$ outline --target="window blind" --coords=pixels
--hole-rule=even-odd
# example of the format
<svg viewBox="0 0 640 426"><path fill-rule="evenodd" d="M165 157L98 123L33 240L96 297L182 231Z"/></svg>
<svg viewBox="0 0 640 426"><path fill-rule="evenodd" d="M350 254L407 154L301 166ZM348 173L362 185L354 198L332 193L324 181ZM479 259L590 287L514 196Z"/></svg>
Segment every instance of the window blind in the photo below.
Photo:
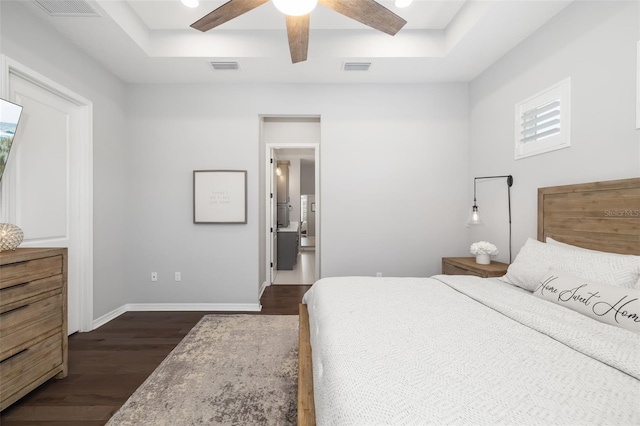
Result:
<svg viewBox="0 0 640 426"><path fill-rule="evenodd" d="M515 105L514 124L514 139L515 151L514 156L516 160L571 146L571 89L570 78L567 78L531 96Z"/></svg>
<svg viewBox="0 0 640 426"><path fill-rule="evenodd" d="M522 113L520 121L521 127L521 136L520 141L524 143L540 140L559 133L561 125L561 103L559 98L551 102L546 104L529 110Z"/></svg>

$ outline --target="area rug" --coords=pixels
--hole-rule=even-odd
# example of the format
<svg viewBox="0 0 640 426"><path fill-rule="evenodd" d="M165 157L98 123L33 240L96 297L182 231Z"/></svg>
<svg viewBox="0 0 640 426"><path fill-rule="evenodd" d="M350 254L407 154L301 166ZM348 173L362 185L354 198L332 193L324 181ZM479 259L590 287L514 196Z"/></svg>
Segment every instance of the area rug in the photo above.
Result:
<svg viewBox="0 0 640 426"><path fill-rule="evenodd" d="M195 326L108 422L108 426L125 425L294 425L297 419L298 316L254 315L206 315Z"/></svg>

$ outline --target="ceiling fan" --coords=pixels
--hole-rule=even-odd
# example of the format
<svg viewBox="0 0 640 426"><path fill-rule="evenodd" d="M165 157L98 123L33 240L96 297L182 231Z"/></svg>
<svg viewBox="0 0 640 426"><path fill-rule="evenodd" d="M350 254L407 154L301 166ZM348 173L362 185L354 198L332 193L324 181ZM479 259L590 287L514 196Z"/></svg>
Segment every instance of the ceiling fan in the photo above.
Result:
<svg viewBox="0 0 640 426"><path fill-rule="evenodd" d="M285 13L288 38L292 63L306 61L308 52L310 11L319 3L326 7L375 29L393 36L406 24L405 20L373 0L292 0L273 0L277 8ZM191 25L192 28L205 32L237 17L269 1L270 0L230 0ZM307 6L301 10L287 10L283 4L290 3L295 7L303 4Z"/></svg>

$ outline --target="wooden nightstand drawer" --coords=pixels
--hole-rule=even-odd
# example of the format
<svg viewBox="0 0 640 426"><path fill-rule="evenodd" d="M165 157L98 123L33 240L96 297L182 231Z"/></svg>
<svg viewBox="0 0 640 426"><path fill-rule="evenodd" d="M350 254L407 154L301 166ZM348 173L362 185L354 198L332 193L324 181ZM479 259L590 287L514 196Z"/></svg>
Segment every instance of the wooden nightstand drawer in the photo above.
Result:
<svg viewBox="0 0 640 426"><path fill-rule="evenodd" d="M505 275L509 265L499 262L492 261L490 264L486 265L476 263L474 257L446 257L442 259L442 273L448 275L471 275L484 278L493 277L500 277Z"/></svg>
<svg viewBox="0 0 640 426"><path fill-rule="evenodd" d="M448 275L472 275L480 277L482 277L482 274L477 273L477 272L462 268L459 267L451 264L443 264L442 271L443 274Z"/></svg>

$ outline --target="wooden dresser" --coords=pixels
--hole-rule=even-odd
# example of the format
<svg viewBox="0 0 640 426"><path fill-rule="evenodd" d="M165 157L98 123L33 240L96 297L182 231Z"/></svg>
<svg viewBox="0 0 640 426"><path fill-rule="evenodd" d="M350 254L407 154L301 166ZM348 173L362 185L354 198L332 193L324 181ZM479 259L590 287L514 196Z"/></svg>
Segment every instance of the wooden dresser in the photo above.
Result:
<svg viewBox="0 0 640 426"><path fill-rule="evenodd" d="M0 253L0 411L4 409L52 377L64 378L67 374L67 248L20 248L13 251L4 251Z"/></svg>

